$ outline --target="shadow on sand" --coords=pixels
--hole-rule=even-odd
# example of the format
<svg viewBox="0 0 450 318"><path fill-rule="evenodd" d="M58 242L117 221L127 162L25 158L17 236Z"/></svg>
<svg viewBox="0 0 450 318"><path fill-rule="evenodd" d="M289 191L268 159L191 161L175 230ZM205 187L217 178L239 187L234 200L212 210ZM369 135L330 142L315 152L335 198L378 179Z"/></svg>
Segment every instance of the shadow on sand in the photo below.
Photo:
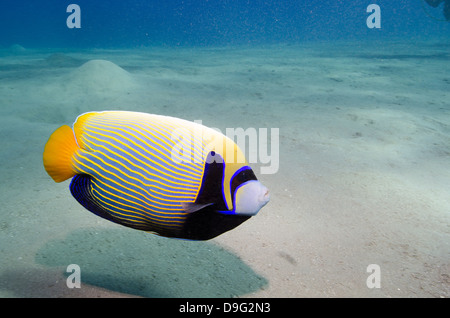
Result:
<svg viewBox="0 0 450 318"><path fill-rule="evenodd" d="M259 290L268 283L266 279L258 275L238 257L214 243L169 239L138 231L125 229L83 229L72 233L62 240L50 241L38 251L35 258L37 263L54 269L59 266L66 277L71 273L65 273L68 264L76 264L80 266L81 272L81 285L85 284L116 292L145 297L232 297L246 294Z"/></svg>

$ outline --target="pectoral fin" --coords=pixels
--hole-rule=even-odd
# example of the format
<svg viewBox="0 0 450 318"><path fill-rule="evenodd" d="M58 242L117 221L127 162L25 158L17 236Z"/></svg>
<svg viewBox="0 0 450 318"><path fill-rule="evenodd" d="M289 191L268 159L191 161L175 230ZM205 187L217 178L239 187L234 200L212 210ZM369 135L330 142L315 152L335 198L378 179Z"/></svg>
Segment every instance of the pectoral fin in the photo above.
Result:
<svg viewBox="0 0 450 318"><path fill-rule="evenodd" d="M213 205L213 203L200 204L192 203L182 203L183 210L187 213L193 213L202 209L208 206Z"/></svg>

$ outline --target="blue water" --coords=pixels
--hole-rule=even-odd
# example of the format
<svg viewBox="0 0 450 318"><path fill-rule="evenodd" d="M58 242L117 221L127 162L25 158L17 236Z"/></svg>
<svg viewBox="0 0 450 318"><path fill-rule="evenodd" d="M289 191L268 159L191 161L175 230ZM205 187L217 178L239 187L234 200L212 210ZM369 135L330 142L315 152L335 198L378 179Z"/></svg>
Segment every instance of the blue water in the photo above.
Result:
<svg viewBox="0 0 450 318"><path fill-rule="evenodd" d="M420 40L432 38L448 39L450 35L450 23L443 21L442 6L435 9L425 4L423 0L408 0L310 1L302 0L294 1L276 0L270 1L254 0L250 1L238 0L162 0L108 1L74 0L67 1L55 0L29 1L2 0L0 4L0 46L7 46L18 43L25 47L80 47L87 48L160 46L195 46L288 43L296 43L305 41L362 40L404 38ZM67 7L71 3L79 4L81 11L81 29L69 29L66 24L66 20L70 13L65 12ZM371 3L379 4L381 11L381 29L371 29L367 27L366 20L369 14L366 10Z"/></svg>
<svg viewBox="0 0 450 318"><path fill-rule="evenodd" d="M0 0L0 297L108 297L122 295L152 297L222 297L254 295L261 297L450 297L450 221L450 23L444 20L442 5L433 9L422 0L359 0L355 1L261 0ZM200 120L209 127L228 128L279 129L279 140L270 141L279 169L274 174L259 174L262 161L254 165L259 179L271 190L271 202L245 225L211 241L195 242L167 239L113 224L85 210L70 194L68 182L56 185L43 169L42 154L49 135L63 124L71 125L80 113L103 110L127 110L174 116L189 120ZM366 288L368 264L381 265L382 289ZM71 289L66 283L70 263L80 265L82 289ZM367 7L374 3L380 7L381 28L369 28ZM68 28L68 5L79 5L81 28Z"/></svg>

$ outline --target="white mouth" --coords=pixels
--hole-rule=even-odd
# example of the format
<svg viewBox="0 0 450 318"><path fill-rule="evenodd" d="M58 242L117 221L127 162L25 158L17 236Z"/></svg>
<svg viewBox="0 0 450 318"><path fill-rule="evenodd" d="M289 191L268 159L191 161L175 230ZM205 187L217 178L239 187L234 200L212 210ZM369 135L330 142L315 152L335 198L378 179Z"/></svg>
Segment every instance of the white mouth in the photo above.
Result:
<svg viewBox="0 0 450 318"><path fill-rule="evenodd" d="M236 195L236 214L245 215L254 215L258 213L260 209L268 203L270 199L269 190L257 180L252 180L245 183L242 187L238 188Z"/></svg>
<svg viewBox="0 0 450 318"><path fill-rule="evenodd" d="M269 189L267 187L263 186L263 193L260 199L261 207L261 208L267 204L270 200L270 196Z"/></svg>

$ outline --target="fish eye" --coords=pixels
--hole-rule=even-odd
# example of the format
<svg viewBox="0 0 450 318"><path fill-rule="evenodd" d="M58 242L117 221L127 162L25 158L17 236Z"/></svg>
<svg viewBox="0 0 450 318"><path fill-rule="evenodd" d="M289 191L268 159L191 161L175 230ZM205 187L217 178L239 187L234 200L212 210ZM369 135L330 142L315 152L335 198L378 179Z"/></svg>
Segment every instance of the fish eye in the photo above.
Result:
<svg viewBox="0 0 450 318"><path fill-rule="evenodd" d="M236 176L238 180L242 182L246 181L246 179L247 179L249 175L248 170L245 170L241 171L241 172L236 175L238 176Z"/></svg>
<svg viewBox="0 0 450 318"><path fill-rule="evenodd" d="M248 168L250 169L246 169L239 172L236 176L239 182L240 181L242 183L251 180L256 180L256 177L252 169Z"/></svg>
<svg viewBox="0 0 450 318"><path fill-rule="evenodd" d="M239 183L236 185L239 185L247 181L252 180L257 180L255 175L253 171L250 167L243 167L246 168L239 171L238 172L238 173L233 176L233 181Z"/></svg>

